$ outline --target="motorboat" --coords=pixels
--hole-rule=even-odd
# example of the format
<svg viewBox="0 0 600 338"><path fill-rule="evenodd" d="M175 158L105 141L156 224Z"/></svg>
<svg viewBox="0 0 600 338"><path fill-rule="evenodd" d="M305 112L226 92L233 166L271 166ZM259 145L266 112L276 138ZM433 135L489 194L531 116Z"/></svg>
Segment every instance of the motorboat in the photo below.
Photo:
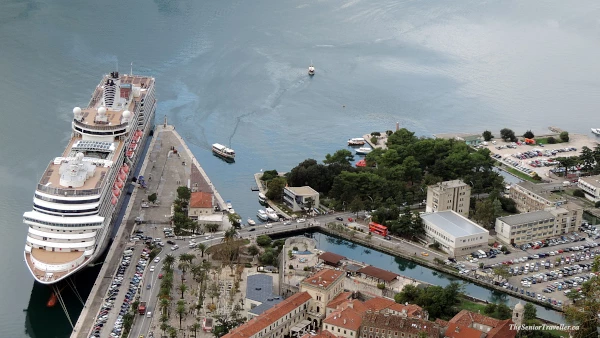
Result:
<svg viewBox="0 0 600 338"><path fill-rule="evenodd" d="M279 216L277 214L274 209L270 208L266 208L266 213L269 219L273 221L277 221L279 220Z"/></svg>
<svg viewBox="0 0 600 338"><path fill-rule="evenodd" d="M262 193L260 193L258 194L259 202L263 203L267 201L267 197Z"/></svg>
<svg viewBox="0 0 600 338"><path fill-rule="evenodd" d="M264 221L267 221L269 218L265 210L259 209L261 210L258 210L257 216L260 220Z"/></svg>
<svg viewBox="0 0 600 338"><path fill-rule="evenodd" d="M308 68L308 75L310 76L314 76L315 72L315 69L311 61L311 65Z"/></svg>
<svg viewBox="0 0 600 338"><path fill-rule="evenodd" d="M228 209L232 209L232 205L230 201L228 200L226 203L227 210Z"/></svg>
<svg viewBox="0 0 600 338"><path fill-rule="evenodd" d="M212 149L213 153L225 159L230 160L234 160L235 156L235 151L232 149L220 144L216 143L212 145Z"/></svg>
<svg viewBox="0 0 600 338"><path fill-rule="evenodd" d="M366 142L364 138L352 138L348 140L348 145L351 146L361 146L365 144Z"/></svg>
<svg viewBox="0 0 600 338"><path fill-rule="evenodd" d="M256 225L256 223L253 219L249 218L247 220L248 225L252 226Z"/></svg>
<svg viewBox="0 0 600 338"><path fill-rule="evenodd" d="M369 147L361 147L357 149L356 152L357 155L366 155L370 153L373 149Z"/></svg>
<svg viewBox="0 0 600 338"><path fill-rule="evenodd" d="M600 135L600 128L591 128L592 133L597 134L595 135Z"/></svg>

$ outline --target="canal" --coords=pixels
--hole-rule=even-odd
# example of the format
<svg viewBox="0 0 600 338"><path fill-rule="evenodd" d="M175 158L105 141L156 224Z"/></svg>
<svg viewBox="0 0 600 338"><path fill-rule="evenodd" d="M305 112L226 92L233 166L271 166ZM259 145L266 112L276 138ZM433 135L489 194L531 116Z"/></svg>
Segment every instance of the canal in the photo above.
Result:
<svg viewBox="0 0 600 338"><path fill-rule="evenodd" d="M314 237L318 244L320 250L332 252L347 257L347 258L367 264L434 285L445 286L453 281L464 282L464 293L475 298L492 302L497 304L504 303L512 308L519 301L524 302L524 301L501 292L476 285L450 275L440 272L431 269L402 258L383 253L343 239L318 232L314 232ZM560 312L542 307L538 305L534 304L537 309L537 314L539 318L560 324L565 322L564 318Z"/></svg>

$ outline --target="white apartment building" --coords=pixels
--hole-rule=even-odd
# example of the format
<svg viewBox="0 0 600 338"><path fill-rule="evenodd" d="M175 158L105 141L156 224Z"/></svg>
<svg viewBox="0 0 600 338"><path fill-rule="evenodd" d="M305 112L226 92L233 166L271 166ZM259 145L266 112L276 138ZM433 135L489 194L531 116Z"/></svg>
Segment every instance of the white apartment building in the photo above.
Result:
<svg viewBox="0 0 600 338"><path fill-rule="evenodd" d="M578 180L577 187L584 191L586 198L587 198L594 202L600 201L600 175L594 175L596 176L580 177Z"/></svg>
<svg viewBox="0 0 600 338"><path fill-rule="evenodd" d="M283 200L286 205L295 212L303 210L307 204L307 201L310 197L313 201L312 206L314 208L319 208L319 193L309 186L303 186L301 187L285 187L283 191Z"/></svg>

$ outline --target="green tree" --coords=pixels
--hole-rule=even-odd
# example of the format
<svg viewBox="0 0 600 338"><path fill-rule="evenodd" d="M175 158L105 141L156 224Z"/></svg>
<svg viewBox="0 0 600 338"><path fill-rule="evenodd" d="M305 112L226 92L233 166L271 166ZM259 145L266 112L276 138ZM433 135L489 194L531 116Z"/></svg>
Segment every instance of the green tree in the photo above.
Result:
<svg viewBox="0 0 600 338"><path fill-rule="evenodd" d="M504 320L511 318L512 314L512 310L505 304L498 304L497 306L495 318L497 319Z"/></svg>
<svg viewBox="0 0 600 338"><path fill-rule="evenodd" d="M324 161L322 162L328 165L336 164L344 166L349 166L352 164L350 163L354 161L354 155L349 150L345 149L341 149L336 151L333 155L327 154Z"/></svg>
<svg viewBox="0 0 600 338"><path fill-rule="evenodd" d="M197 336L197 331L199 331L202 327L202 325L200 323L196 322L190 327L190 331L194 332L194 337L196 338Z"/></svg>
<svg viewBox="0 0 600 338"><path fill-rule="evenodd" d="M181 293L181 297L183 300L185 292L189 289L188 288L184 283L181 283L178 288Z"/></svg>
<svg viewBox="0 0 600 338"><path fill-rule="evenodd" d="M254 257L260 253L260 249L255 245L250 245L247 249L247 253L253 257Z"/></svg>
<svg viewBox="0 0 600 338"><path fill-rule="evenodd" d="M582 165L582 170L587 172L592 173L596 163L596 159L595 158L594 153L589 147L585 146L581 147L581 152L579 156L579 161Z"/></svg>
<svg viewBox="0 0 600 338"><path fill-rule="evenodd" d="M259 246L263 247L267 247L271 244L272 240L268 235L261 235L256 238L256 242Z"/></svg>
<svg viewBox="0 0 600 338"><path fill-rule="evenodd" d="M496 313L497 307L498 306L494 303L489 303L485 306L484 311L484 313L489 316L491 316Z"/></svg>
<svg viewBox="0 0 600 338"><path fill-rule="evenodd" d="M501 138L505 141L517 142L517 139L514 132L510 129L506 128L504 128L500 130Z"/></svg>
<svg viewBox="0 0 600 338"><path fill-rule="evenodd" d="M356 214L357 218L358 216L358 212L364 210L364 204L360 197L356 196L352 201L349 206L350 211Z"/></svg>
<svg viewBox="0 0 600 338"><path fill-rule="evenodd" d="M491 140L493 139L493 135L489 130L485 130L482 134L483 137L486 142Z"/></svg>
<svg viewBox="0 0 600 338"><path fill-rule="evenodd" d="M277 177L272 179L269 183L267 187L268 189L266 193L266 197L270 200L276 201L280 201L282 200L283 190L285 187L287 183L287 181L285 177Z"/></svg>
<svg viewBox="0 0 600 338"><path fill-rule="evenodd" d="M551 136L547 138L547 143L550 144L555 144L557 143L556 138L555 138Z"/></svg>
<svg viewBox="0 0 600 338"><path fill-rule="evenodd" d="M168 330L168 334L170 338L177 338L177 329L176 329L173 327L169 326Z"/></svg>
<svg viewBox="0 0 600 338"><path fill-rule="evenodd" d="M208 232L213 233L217 231L219 227L219 224L212 223L210 224L206 224L205 227Z"/></svg>
<svg viewBox="0 0 600 338"><path fill-rule="evenodd" d="M158 198L156 193L153 193L148 196L148 201L154 204L157 200L157 198Z"/></svg>
<svg viewBox="0 0 600 338"><path fill-rule="evenodd" d="M562 131L564 132L561 132L559 136L561 140L561 141L566 142L570 141L569 140L569 133L566 131Z"/></svg>
<svg viewBox="0 0 600 338"><path fill-rule="evenodd" d="M176 259L173 255L169 254L167 254L164 259L163 263L163 267L167 267L169 269L167 270L172 270Z"/></svg>
<svg viewBox="0 0 600 338"><path fill-rule="evenodd" d="M573 191L573 196L578 197L585 198L585 194L583 190L579 189L577 189Z"/></svg>
<svg viewBox="0 0 600 338"><path fill-rule="evenodd" d="M578 161L577 158L573 157L559 157L554 160L559 163L559 168L564 168L564 172L565 176L566 178L566 176L572 167L576 166Z"/></svg>
<svg viewBox="0 0 600 338"><path fill-rule="evenodd" d="M206 251L207 247L204 243L200 243L196 246L196 250L200 251L201 252L201 256L203 259L204 255L205 251Z"/></svg>
<svg viewBox="0 0 600 338"><path fill-rule="evenodd" d="M274 178L279 176L279 172L278 174L277 170L268 170L270 171L265 171L261 177L261 180L267 182L273 179Z"/></svg>
<svg viewBox="0 0 600 338"><path fill-rule="evenodd" d="M315 202L313 198L311 197L307 197L304 203L304 208L305 208L310 211L311 210L312 210L315 204Z"/></svg>
<svg viewBox="0 0 600 338"><path fill-rule="evenodd" d="M240 215L236 213L228 213L228 219L234 228L239 228L241 225L242 220L241 219Z"/></svg>
<svg viewBox="0 0 600 338"><path fill-rule="evenodd" d="M507 266L505 265L499 265L493 269L493 273L497 276L499 276L506 279L510 277L510 274Z"/></svg>
<svg viewBox="0 0 600 338"><path fill-rule="evenodd" d="M600 278L597 276L592 277L581 285L581 298L578 300L564 307L564 313L567 323L579 326L579 330L573 332L573 337L577 338L592 337L592 335L596 333L596 329L600 324L597 314L600 313L600 298L597 291L600 290ZM596 256L592 266L592 272L597 272L600 265L600 256ZM574 294L577 292L571 292L570 294Z"/></svg>
<svg viewBox="0 0 600 338"><path fill-rule="evenodd" d="M179 318L180 330L182 327L182 320L186 313L185 303L186 302L182 299L177 302L177 309L176 311L179 316Z"/></svg>
<svg viewBox="0 0 600 338"><path fill-rule="evenodd" d="M527 131L523 134L524 139L525 138L532 139L534 138L534 134L531 130L529 130Z"/></svg>
<svg viewBox="0 0 600 338"><path fill-rule="evenodd" d="M179 186L177 189L177 194L178 198L185 201L189 201L191 197L191 190L186 186Z"/></svg>
<svg viewBox="0 0 600 338"><path fill-rule="evenodd" d="M528 302L524 304L524 311L523 318L525 322L527 321L536 320L537 318L537 311L536 307L532 304Z"/></svg>
<svg viewBox="0 0 600 338"><path fill-rule="evenodd" d="M474 220L483 226L487 229L493 228L496 216L495 213L495 209L493 203L490 199L486 199L482 201L477 201L475 208L475 213L473 217Z"/></svg>
<svg viewBox="0 0 600 338"><path fill-rule="evenodd" d="M213 335L216 337L221 337L227 334L232 329L244 323L245 319L241 315L241 308L239 304L236 304L231 312L223 314L215 315L215 323L213 331Z"/></svg>

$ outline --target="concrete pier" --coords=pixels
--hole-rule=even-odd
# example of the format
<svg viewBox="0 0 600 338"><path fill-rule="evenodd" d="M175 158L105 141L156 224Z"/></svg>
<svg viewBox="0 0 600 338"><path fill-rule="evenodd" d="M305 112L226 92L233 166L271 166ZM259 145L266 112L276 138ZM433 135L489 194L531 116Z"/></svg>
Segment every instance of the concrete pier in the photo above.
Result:
<svg viewBox="0 0 600 338"><path fill-rule="evenodd" d="M254 176L256 183L260 193L266 194L267 189L263 186L263 182L261 180L263 173L255 173ZM285 218L290 219L293 217L283 211L273 202L269 200L267 200L268 205L273 209L280 215L283 215Z"/></svg>
<svg viewBox="0 0 600 338"><path fill-rule="evenodd" d="M140 174L144 176L147 184L147 189L135 188L133 192L118 231L97 278L72 333L71 338L87 338L101 307L108 288L111 284L114 275L120 264L123 252L126 247L135 246L138 255L144 243L131 241L131 234L136 230L143 230L145 235L155 238L163 236L162 227L170 226L171 214L171 206L177 195L177 187L197 184L198 191L212 192L220 205L225 205L223 200L173 126L157 125L146 156L143 161ZM111 331L119 311L121 303L115 302L115 307L109 312L109 320L101 331L101 337L108 337ZM146 208L142 207L142 203L147 204L147 196L152 193L157 193L158 197L156 204ZM120 289L119 296L123 296L126 291L128 283L124 282ZM135 222L136 217L140 217L144 223L136 227ZM223 228L229 227L228 217L224 217Z"/></svg>

